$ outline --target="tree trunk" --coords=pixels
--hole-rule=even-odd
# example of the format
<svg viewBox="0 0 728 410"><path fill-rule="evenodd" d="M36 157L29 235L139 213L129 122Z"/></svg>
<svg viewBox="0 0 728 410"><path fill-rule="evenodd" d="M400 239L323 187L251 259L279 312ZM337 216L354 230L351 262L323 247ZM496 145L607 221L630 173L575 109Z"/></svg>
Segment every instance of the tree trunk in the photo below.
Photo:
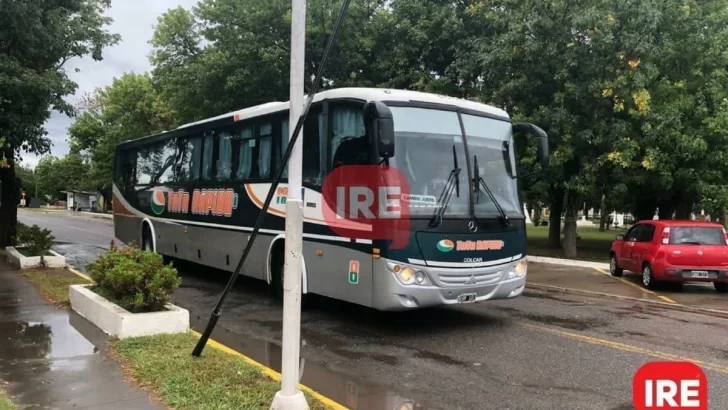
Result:
<svg viewBox="0 0 728 410"><path fill-rule="evenodd" d="M13 155L14 151L13 147L7 147L3 149L10 168L0 169L0 182L1 186L0 197L0 247L4 248L8 246L13 246L15 238L17 221L17 208L20 201L20 185L15 173L15 163Z"/></svg>
<svg viewBox="0 0 728 410"><path fill-rule="evenodd" d="M676 219L681 220L686 220L690 219L690 214L692 210L692 203L687 201L681 201L679 204L678 202L675 212Z"/></svg>
<svg viewBox="0 0 728 410"><path fill-rule="evenodd" d="M580 206L575 195L569 194L567 192L567 198L565 206L566 210L565 214L564 229L564 234L563 249L565 257L572 259L577 257L577 249L576 245L577 235L577 216Z"/></svg>
<svg viewBox="0 0 728 410"><path fill-rule="evenodd" d="M667 201L662 201L658 203L659 210L658 212L658 216L660 220L668 220L672 219L673 215L675 212L675 202L671 200Z"/></svg>
<svg viewBox="0 0 728 410"><path fill-rule="evenodd" d="M562 189L554 189L549 193L551 210L549 221L549 229L548 246L551 248L557 249L561 248L561 242L560 238L561 234L561 218L563 210L564 192Z"/></svg>
<svg viewBox="0 0 728 410"><path fill-rule="evenodd" d="M600 232L604 232L608 226L608 214L606 204L606 198L604 195L602 198L600 209L600 219L599 230Z"/></svg>
<svg viewBox="0 0 728 410"><path fill-rule="evenodd" d="M657 207L657 202L654 200L646 198L639 198L632 211L635 221L652 220L654 216L655 210Z"/></svg>
<svg viewBox="0 0 728 410"><path fill-rule="evenodd" d="M534 226L538 226L540 223L542 211L542 207L541 207L540 203L536 202L533 209L534 209L533 214L532 221L534 224Z"/></svg>

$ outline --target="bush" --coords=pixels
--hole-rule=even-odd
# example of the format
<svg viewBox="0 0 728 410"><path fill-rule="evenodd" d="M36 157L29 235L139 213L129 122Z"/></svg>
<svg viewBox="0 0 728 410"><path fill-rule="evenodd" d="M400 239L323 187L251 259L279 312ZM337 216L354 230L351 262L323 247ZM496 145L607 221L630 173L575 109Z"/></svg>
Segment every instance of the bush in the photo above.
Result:
<svg viewBox="0 0 728 410"><path fill-rule="evenodd" d="M30 227L21 223L18 223L16 229L16 242L18 246L23 248L25 256L43 256L48 255L55 239L50 230L46 229L43 229L36 225Z"/></svg>
<svg viewBox="0 0 728 410"><path fill-rule="evenodd" d="M112 241L109 251L102 255L94 262L86 266L91 277L96 283L95 291L108 298L122 307L134 313L158 311L164 310L170 294L179 287L181 281L175 268L170 264L165 265L162 256L150 251L143 251L134 245L120 250Z"/></svg>

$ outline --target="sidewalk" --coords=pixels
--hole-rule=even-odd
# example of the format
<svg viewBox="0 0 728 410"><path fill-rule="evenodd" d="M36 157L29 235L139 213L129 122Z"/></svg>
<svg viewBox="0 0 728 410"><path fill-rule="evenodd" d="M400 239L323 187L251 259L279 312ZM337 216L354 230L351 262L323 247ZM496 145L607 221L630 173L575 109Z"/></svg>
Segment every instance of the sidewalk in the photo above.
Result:
<svg viewBox="0 0 728 410"><path fill-rule="evenodd" d="M0 337L2 341L0 349L0 379L8 384L4 388L13 401L21 408L105 410L126 409L143 410L164 408L151 402L147 394L124 381L119 364L105 355L107 337L87 321L73 312L61 310L47 303L33 286L27 282L5 260L0 260Z"/></svg>

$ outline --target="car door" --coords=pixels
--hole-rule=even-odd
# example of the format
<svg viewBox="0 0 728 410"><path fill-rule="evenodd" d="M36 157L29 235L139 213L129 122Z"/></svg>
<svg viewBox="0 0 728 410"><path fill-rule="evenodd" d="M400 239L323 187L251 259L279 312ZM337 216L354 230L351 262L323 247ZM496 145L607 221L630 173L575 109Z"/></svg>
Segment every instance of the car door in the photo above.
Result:
<svg viewBox="0 0 728 410"><path fill-rule="evenodd" d="M639 233L642 228L643 224L636 224L629 230L625 236L625 241L622 247L621 265L623 269L635 272L640 272L637 263L634 259L634 248L639 237Z"/></svg>
<svg viewBox="0 0 728 410"><path fill-rule="evenodd" d="M643 262L647 259L654 237L656 230L656 226L651 223L644 223L642 226L637 236L637 240L632 248L632 259L636 269L641 272Z"/></svg>

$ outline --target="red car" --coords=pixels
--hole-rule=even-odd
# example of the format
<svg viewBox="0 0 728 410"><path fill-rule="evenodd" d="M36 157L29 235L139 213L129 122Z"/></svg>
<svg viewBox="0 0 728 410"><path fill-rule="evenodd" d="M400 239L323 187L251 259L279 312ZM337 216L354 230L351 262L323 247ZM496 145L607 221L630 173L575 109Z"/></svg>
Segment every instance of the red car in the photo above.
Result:
<svg viewBox="0 0 728 410"><path fill-rule="evenodd" d="M637 222L626 234L617 236L610 250L610 271L613 276L621 277L624 270L641 273L643 286L653 290L660 281L680 283L687 282L713 282L716 291L720 293L728 293L728 236L723 226L717 223L694 221L662 220L651 220Z"/></svg>

